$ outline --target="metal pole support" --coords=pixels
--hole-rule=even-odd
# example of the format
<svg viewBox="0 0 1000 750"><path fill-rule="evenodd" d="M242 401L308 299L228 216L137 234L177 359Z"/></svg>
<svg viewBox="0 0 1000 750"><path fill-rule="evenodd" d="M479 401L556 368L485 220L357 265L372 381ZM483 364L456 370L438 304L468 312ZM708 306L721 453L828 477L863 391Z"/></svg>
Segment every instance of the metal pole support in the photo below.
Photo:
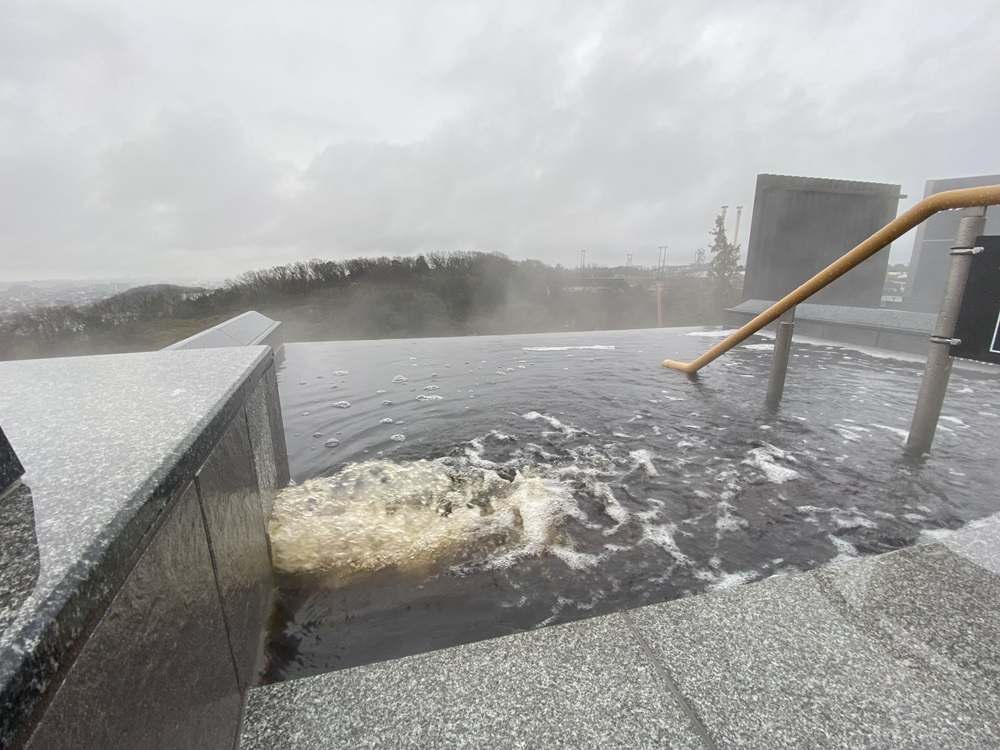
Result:
<svg viewBox="0 0 1000 750"><path fill-rule="evenodd" d="M930 451L949 381L952 365L950 349L971 263L971 250L974 246L976 238L985 230L985 207L963 208L955 244L952 249L948 274L934 331L932 336L916 406L906 445L907 452L918 455Z"/></svg>
<svg viewBox="0 0 1000 750"><path fill-rule="evenodd" d="M782 399L789 358L794 327L794 321L795 307L793 306L779 317L773 351L772 365L766 400L767 408L776 409Z"/></svg>

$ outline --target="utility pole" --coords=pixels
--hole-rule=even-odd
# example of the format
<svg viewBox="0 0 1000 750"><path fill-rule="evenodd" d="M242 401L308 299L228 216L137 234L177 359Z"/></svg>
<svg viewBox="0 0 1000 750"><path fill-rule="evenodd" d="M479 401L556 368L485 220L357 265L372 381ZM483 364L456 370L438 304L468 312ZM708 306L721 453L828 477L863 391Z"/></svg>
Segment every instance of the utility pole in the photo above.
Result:
<svg viewBox="0 0 1000 750"><path fill-rule="evenodd" d="M657 326L661 328L663 324L662 317L662 282L658 280L656 283L657 311Z"/></svg>
<svg viewBox="0 0 1000 750"><path fill-rule="evenodd" d="M586 268L586 264L585 260L586 254L586 250L584 249L582 250L581 251L581 257L580 266L581 272Z"/></svg>
<svg viewBox="0 0 1000 750"><path fill-rule="evenodd" d="M657 278L661 278L664 274L666 263L668 245L659 246L659 254L656 274Z"/></svg>
<svg viewBox="0 0 1000 750"><path fill-rule="evenodd" d="M742 205L737 205L736 208L737 212L736 217L734 233L732 244L734 245L738 245L738 241L740 224L741 215L743 207Z"/></svg>
<svg viewBox="0 0 1000 750"><path fill-rule="evenodd" d="M703 248L699 248L696 252L696 268L699 269L703 268L705 263L705 251Z"/></svg>
<svg viewBox="0 0 1000 750"><path fill-rule="evenodd" d="M626 264L626 269L630 269L632 262L633 255L632 253L628 253L626 257L627 257Z"/></svg>

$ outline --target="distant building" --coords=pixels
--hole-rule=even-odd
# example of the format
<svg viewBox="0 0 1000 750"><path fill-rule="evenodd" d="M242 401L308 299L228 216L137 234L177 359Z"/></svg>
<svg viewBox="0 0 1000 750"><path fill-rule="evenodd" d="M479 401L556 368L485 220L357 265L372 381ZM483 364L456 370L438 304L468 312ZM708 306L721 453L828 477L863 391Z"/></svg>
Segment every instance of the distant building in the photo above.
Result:
<svg viewBox="0 0 1000 750"><path fill-rule="evenodd" d="M936 312L939 307L949 264L949 250L956 236L960 217L960 211L945 211L934 215L918 227L912 253L908 281L899 308L923 312ZM928 180L924 192L924 197L948 190L989 185L1000 184L1000 174ZM1000 234L1000 207L987 208L985 234L992 235Z"/></svg>
<svg viewBox="0 0 1000 750"><path fill-rule="evenodd" d="M900 193L900 185L780 175L760 174L757 179L742 299L776 300L783 297L896 217ZM889 254L887 248L810 298L811 303L878 308L881 304Z"/></svg>

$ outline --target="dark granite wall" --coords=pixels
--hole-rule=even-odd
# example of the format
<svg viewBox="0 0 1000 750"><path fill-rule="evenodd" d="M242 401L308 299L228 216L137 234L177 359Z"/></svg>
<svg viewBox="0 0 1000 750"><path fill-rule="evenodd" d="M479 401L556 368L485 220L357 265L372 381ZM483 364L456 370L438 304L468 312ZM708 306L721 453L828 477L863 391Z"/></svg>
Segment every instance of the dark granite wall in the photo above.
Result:
<svg viewBox="0 0 1000 750"><path fill-rule="evenodd" d="M896 217L900 185L760 174L757 180L742 299L779 300ZM887 269L888 247L812 297L810 303L879 308Z"/></svg>
<svg viewBox="0 0 1000 750"><path fill-rule="evenodd" d="M49 750L91 748L229 748L233 744L242 702L231 658L196 490L193 484L185 491L70 669L26 747L32 750Z"/></svg>
<svg viewBox="0 0 1000 750"><path fill-rule="evenodd" d="M208 537L238 678L241 689L256 683L262 651L264 627L270 608L272 587L270 558L266 538L266 519L261 508L260 493L247 427L245 411L241 411L196 477L196 481L208 532Z"/></svg>
<svg viewBox="0 0 1000 750"><path fill-rule="evenodd" d="M48 692L30 730L24 727L19 737L31 736L21 746L35 750L69 748L233 748L247 692L256 682L261 666L264 630L271 606L273 592L266 522L278 481L287 482L288 468L278 404L269 401L278 394L273 362L241 404L207 459L172 502L165 518L154 530L144 552L62 676ZM232 398L242 398L249 390L239 387Z"/></svg>
<svg viewBox="0 0 1000 750"><path fill-rule="evenodd" d="M24 474L24 469L22 465L2 429L0 427L0 496L15 481Z"/></svg>

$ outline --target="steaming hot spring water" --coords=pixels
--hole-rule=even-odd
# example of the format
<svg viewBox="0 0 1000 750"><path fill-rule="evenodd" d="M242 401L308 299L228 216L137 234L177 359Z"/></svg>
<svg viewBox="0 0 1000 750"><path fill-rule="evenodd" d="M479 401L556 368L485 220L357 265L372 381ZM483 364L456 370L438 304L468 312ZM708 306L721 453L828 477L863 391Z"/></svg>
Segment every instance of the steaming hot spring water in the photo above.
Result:
<svg viewBox="0 0 1000 750"><path fill-rule="evenodd" d="M904 355L860 351L824 342L794 343L784 401L776 413L763 406L772 353L768 339L758 336L706 368L696 380L659 366L662 358L691 359L716 341L721 332L687 328L632 331L286 345L279 382L293 484L278 495L269 530L280 595L269 638L269 681L310 675L807 570L830 561L902 548L987 517L1000 511L996 477L1000 452L1000 389L994 368L956 367L932 454L923 461L907 459L901 451L922 375L922 364Z"/></svg>

